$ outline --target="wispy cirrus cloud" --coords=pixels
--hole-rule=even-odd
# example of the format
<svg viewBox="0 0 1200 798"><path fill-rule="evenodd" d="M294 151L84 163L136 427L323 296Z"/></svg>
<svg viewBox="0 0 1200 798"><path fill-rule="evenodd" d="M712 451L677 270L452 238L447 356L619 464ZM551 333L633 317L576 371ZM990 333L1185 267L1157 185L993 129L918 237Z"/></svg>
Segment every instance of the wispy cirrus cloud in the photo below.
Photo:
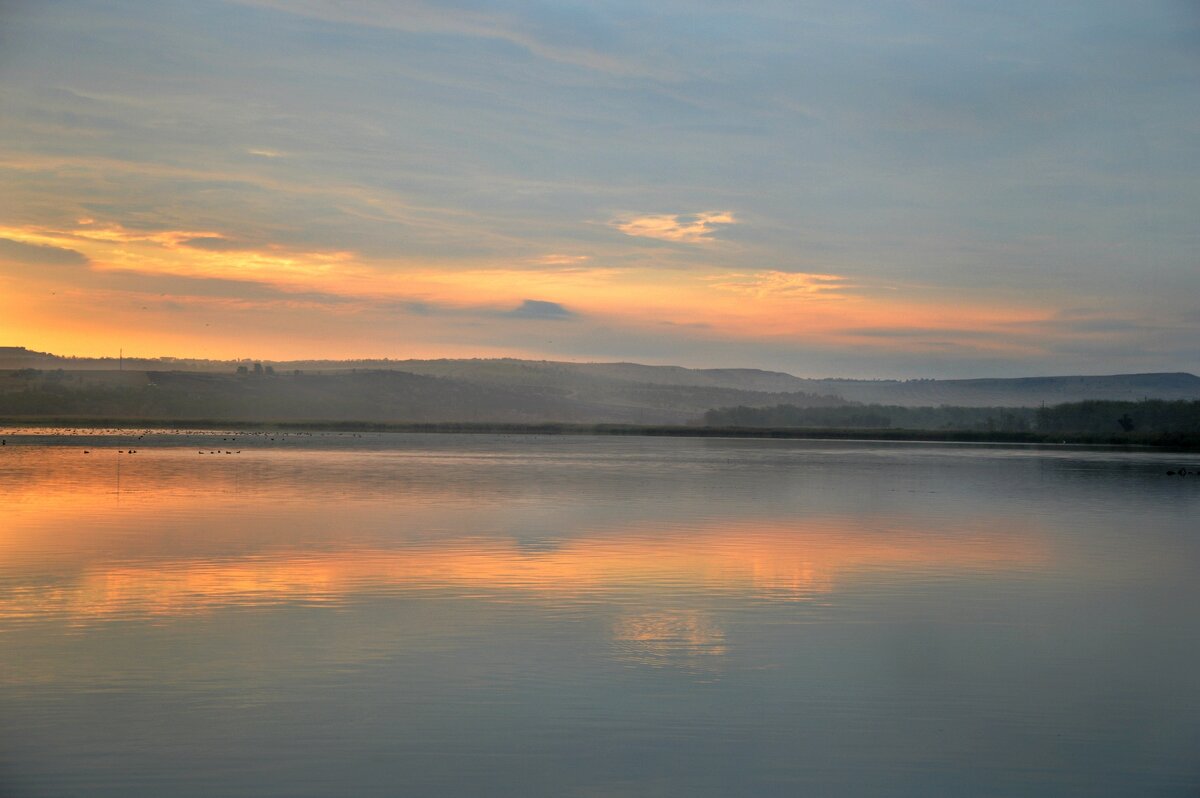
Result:
<svg viewBox="0 0 1200 798"><path fill-rule="evenodd" d="M211 234L178 241L178 245L209 251L233 251L253 249L249 243L219 235Z"/></svg>
<svg viewBox="0 0 1200 798"><path fill-rule="evenodd" d="M38 257L61 263L89 265L102 271L122 271L153 275L157 274L274 282L291 285L306 285L314 280L333 281L351 277L358 271L354 253L347 251L302 250L275 245L251 246L212 231L160 229L142 230L111 222L101 222L90 218L78 220L73 227L55 228L32 225L17 227L0 226L0 239L8 239L12 252L23 255L25 261Z"/></svg>
<svg viewBox="0 0 1200 798"><path fill-rule="evenodd" d="M712 241L718 225L731 225L737 222L731 211L709 211L695 214L669 214L636 216L614 220L611 224L626 235L637 237L643 237L682 243L707 243Z"/></svg>
<svg viewBox="0 0 1200 798"><path fill-rule="evenodd" d="M774 271L763 271L752 273L732 273L717 275L707 278L713 287L755 298L817 298L828 299L843 298L852 286L845 277L840 275Z"/></svg>
<svg viewBox="0 0 1200 798"><path fill-rule="evenodd" d="M364 0L353 4L318 0L239 0L242 5L257 6L329 22L395 30L413 34L458 36L502 41L548 61L614 75L671 77L669 73L659 69L651 69L642 59L606 52L603 48L567 41L576 30L561 31L557 39L548 31L537 31L531 21L514 12L443 7L423 2L392 3L387 0Z"/></svg>
<svg viewBox="0 0 1200 798"><path fill-rule="evenodd" d="M530 262L536 265L543 266L575 266L580 265L590 260L590 256L586 255L572 255L566 254L552 253L533 258Z"/></svg>

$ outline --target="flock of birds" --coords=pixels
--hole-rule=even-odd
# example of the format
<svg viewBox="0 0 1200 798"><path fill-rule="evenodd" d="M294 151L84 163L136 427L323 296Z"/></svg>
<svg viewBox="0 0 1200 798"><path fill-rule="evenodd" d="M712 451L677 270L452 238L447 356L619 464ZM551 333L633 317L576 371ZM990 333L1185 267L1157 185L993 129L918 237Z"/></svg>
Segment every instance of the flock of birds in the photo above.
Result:
<svg viewBox="0 0 1200 798"><path fill-rule="evenodd" d="M222 434L215 431L191 429L181 429L161 430L151 429L132 431L125 429L58 428L47 430L41 433L50 436L77 437L88 436L135 436L137 440L142 440L149 436L194 436L207 437ZM281 442L291 439L320 437L359 438L363 436L359 433L341 432L308 432L298 431L282 432L260 431L242 431L237 433L225 432L220 441L235 443L248 438L256 442ZM198 449L198 455L242 454L242 449ZM117 454L136 454L139 450L135 448L117 449ZM0 446L7 446L7 439L0 439ZM82 454L91 454L93 450L83 449Z"/></svg>
<svg viewBox="0 0 1200 798"><path fill-rule="evenodd" d="M71 436L136 435L136 440L143 440L148 435L200 436L204 437L220 433L205 430L187 429L159 430L148 429L132 433L128 430L116 428L110 429L63 428L50 430L42 434L52 435ZM239 439L257 439L263 442L285 441L290 438L336 437L362 438L361 433L341 432L307 432L301 431L281 432L259 431L243 431L236 433L227 432L221 437L221 441L237 443ZM196 452L200 455L234 455L243 453L241 449L231 450L219 448L206 450L201 449ZM1169 470L1165 472L1167 476L1200 476L1200 470L1190 470L1186 467L1181 467L1176 470ZM117 454L136 454L139 450L132 448L118 449ZM7 440L0 438L0 446L7 446ZM84 449L82 454L90 454L92 450Z"/></svg>

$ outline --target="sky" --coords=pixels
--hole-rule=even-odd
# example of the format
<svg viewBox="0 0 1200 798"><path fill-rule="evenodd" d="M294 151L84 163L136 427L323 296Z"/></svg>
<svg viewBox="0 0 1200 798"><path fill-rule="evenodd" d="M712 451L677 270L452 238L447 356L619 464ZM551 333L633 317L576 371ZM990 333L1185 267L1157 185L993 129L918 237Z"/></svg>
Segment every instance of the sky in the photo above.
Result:
<svg viewBox="0 0 1200 798"><path fill-rule="evenodd" d="M813 377L958 377L1200 370L1200 6L1191 0L951 2L594 0L387 2L383 0L55 0L0 0L0 343L62 354L272 359L496 357L768 368Z"/></svg>

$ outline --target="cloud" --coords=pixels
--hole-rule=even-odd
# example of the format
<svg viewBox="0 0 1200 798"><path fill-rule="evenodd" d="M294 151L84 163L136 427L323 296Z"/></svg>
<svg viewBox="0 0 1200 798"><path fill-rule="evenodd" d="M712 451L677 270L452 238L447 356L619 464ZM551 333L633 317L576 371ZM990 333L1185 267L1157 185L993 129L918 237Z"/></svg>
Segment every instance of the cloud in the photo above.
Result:
<svg viewBox="0 0 1200 798"><path fill-rule="evenodd" d="M579 265L589 260L591 256L585 255L572 255L552 253L531 260L531 262L537 265L550 266L570 266Z"/></svg>
<svg viewBox="0 0 1200 798"><path fill-rule="evenodd" d="M244 250L252 248L245 243L219 236L201 236L178 241L180 245L193 248L217 252Z"/></svg>
<svg viewBox="0 0 1200 798"><path fill-rule="evenodd" d="M86 266L89 262L87 257L81 253L71 249L45 245L32 244L5 238L0 238L0 260L14 261L30 265L65 266Z"/></svg>
<svg viewBox="0 0 1200 798"><path fill-rule="evenodd" d="M1101 336L1143 333L1165 333L1177 327L1182 320L1172 321L1171 315L1158 312L1150 316L1132 315L1126 310L1107 310L1096 308L1065 308L1060 310L1044 322L1044 327L1054 332L1086 336Z"/></svg>
<svg viewBox="0 0 1200 798"><path fill-rule="evenodd" d="M132 294L147 295L157 294L179 300L212 298L241 300L247 302L297 304L326 307L352 304L357 298L319 290L291 290L266 282L250 279L243 280L208 276L191 276L175 274L149 274L132 271L117 270L113 271L95 272L93 282L100 287Z"/></svg>
<svg viewBox="0 0 1200 798"><path fill-rule="evenodd" d="M31 226L24 228L27 234L83 243L92 242L125 245L134 245L144 243L170 249L195 241L220 240L225 238L219 233L189 230L178 230L147 226L143 227L119 223L99 223L94 219L78 220L74 229L59 229L42 226ZM9 230L18 228L0 228Z"/></svg>
<svg viewBox="0 0 1200 798"><path fill-rule="evenodd" d="M891 339L926 339L937 336L945 337L950 336L963 339L1011 339L1014 333L1006 330L998 331L963 328L908 326L885 326L883 327L864 327L846 328L838 331L843 334L856 337Z"/></svg>
<svg viewBox="0 0 1200 798"><path fill-rule="evenodd" d="M800 273L773 271L765 271L754 273L731 273L710 277L713 287L756 298L839 298L845 296L844 292L851 287L843 276L828 274Z"/></svg>
<svg viewBox="0 0 1200 798"><path fill-rule="evenodd" d="M612 225L627 235L684 243L704 243L713 241L712 235L715 231L715 225L729 225L737 223L731 211L709 211L691 215L681 214L647 215L612 221Z"/></svg>
<svg viewBox="0 0 1200 798"><path fill-rule="evenodd" d="M528 299L524 299L520 306L509 312L510 316L519 318L543 320L563 320L576 318L577 314L557 302Z"/></svg>
<svg viewBox="0 0 1200 798"><path fill-rule="evenodd" d="M283 152L268 148L251 148L246 151L248 154L259 157L268 158L278 158L286 156Z"/></svg>
<svg viewBox="0 0 1200 798"><path fill-rule="evenodd" d="M461 7L450 9L423 2L394 3L389 0L360 0L355 4L330 2L326 0L236 0L244 5L266 7L278 11L335 23L394 30L421 35L445 35L502 41L519 48L538 58L602 73L625 76L652 75L662 78L671 77L666 73L649 67L636 58L611 54L596 47L561 41L561 34L556 42L553 31L536 31L536 21L522 19L519 15L497 11L480 11ZM594 28L598 20L592 18L586 23ZM550 7L543 8L542 18Z"/></svg>

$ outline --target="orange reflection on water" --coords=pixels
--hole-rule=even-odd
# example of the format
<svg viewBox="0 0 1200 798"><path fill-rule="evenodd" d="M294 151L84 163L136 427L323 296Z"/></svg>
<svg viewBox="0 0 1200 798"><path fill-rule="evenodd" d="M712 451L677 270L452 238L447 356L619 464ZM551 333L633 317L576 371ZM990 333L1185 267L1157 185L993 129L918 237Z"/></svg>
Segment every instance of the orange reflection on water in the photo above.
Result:
<svg viewBox="0 0 1200 798"><path fill-rule="evenodd" d="M802 521L732 522L704 526L609 530L591 537L565 540L559 548L529 552L510 539L463 538L400 549L358 549L315 553L284 550L234 557L95 563L84 567L70 583L10 590L0 598L0 618L26 618L51 614L81 622L120 618L187 616L226 607L300 603L338 603L374 593L450 592L456 595L493 598L524 596L564 601L630 595L721 594L781 601L803 601L849 588L852 577L881 573L922 578L932 573L975 572L981 574L1030 570L1048 566L1052 556L1047 543L1033 532L996 524L932 533L918 521L872 525L870 518ZM641 634L631 625L628 637Z"/></svg>
<svg viewBox="0 0 1200 798"><path fill-rule="evenodd" d="M614 624L611 637L620 657L636 664L658 667L679 666L691 671L706 671L716 669L719 659L728 652L724 632L710 616L697 610L669 610L622 616Z"/></svg>

